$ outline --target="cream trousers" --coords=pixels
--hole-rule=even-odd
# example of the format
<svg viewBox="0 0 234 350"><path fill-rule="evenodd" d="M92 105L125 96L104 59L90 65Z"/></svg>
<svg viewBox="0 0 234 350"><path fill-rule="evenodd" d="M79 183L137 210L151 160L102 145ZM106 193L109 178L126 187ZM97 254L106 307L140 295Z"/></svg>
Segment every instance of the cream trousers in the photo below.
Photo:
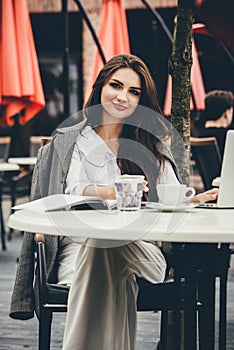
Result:
<svg viewBox="0 0 234 350"><path fill-rule="evenodd" d="M59 271L61 278L66 275L66 269L71 275L71 265L66 267L66 255L65 251L69 252L69 260L74 262L75 256L71 259L72 255L79 250L75 265L68 301L68 309L63 344L63 350L134 350L136 341L136 323L137 318L136 305L138 290L138 286L136 282L136 276L142 277L151 282L156 283L162 282L165 276L166 264L163 256L159 247L152 243L143 241L137 241L110 248L97 248L96 240L87 240L86 244L79 245L75 243L66 245L61 260Z"/></svg>

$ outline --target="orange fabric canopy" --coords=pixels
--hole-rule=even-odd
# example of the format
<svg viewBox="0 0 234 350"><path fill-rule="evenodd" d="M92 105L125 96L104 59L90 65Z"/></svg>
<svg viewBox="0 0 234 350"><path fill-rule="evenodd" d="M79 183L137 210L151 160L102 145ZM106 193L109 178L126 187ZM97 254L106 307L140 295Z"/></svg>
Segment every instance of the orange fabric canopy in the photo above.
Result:
<svg viewBox="0 0 234 350"><path fill-rule="evenodd" d="M192 49L193 63L191 69L191 86L193 95L197 110L203 110L205 107L204 100L205 102L205 94L206 94L202 75L199 62L198 55L195 43L193 38L192 43ZM164 114L167 116L171 115L172 90L172 80L170 75L169 74L167 83L166 94L164 104ZM194 110L194 106L192 98L190 100L190 110Z"/></svg>
<svg viewBox="0 0 234 350"><path fill-rule="evenodd" d="M104 53L106 60L108 60L115 55L122 53L130 53L130 48L127 24L126 15L122 0L103 0L102 3L101 16L101 22L98 37ZM89 95L91 91L94 82L96 78L98 73L103 66L103 62L96 47L95 51L93 63L93 67L89 85L88 85L86 93L86 100Z"/></svg>
<svg viewBox="0 0 234 350"><path fill-rule="evenodd" d="M12 126L14 123L13 115L19 114L19 123L24 124L39 112L45 105L45 101L38 64L31 25L28 8L26 0L0 0L1 11L0 44L0 125L7 125Z"/></svg>

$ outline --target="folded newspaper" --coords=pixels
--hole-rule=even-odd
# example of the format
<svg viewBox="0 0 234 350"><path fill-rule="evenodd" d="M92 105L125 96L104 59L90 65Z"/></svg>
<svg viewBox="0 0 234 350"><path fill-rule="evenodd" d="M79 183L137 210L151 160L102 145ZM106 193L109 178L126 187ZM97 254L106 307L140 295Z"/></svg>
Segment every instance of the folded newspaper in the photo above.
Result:
<svg viewBox="0 0 234 350"><path fill-rule="evenodd" d="M62 210L80 210L93 209L100 210L105 209L110 210L116 208L116 200L107 200L99 197L87 196L82 196L66 194L56 194L48 196L39 199L15 206L11 209L18 210L26 210L40 212L46 212Z"/></svg>

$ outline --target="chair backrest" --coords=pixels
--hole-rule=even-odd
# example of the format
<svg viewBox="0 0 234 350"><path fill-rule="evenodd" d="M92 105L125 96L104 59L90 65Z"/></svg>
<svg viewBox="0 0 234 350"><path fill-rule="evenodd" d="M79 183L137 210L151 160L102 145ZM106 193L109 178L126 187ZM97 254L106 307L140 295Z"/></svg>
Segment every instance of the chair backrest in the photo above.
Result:
<svg viewBox="0 0 234 350"><path fill-rule="evenodd" d="M30 150L29 152L31 157L33 157L37 156L38 151L41 146L43 146L42 141L42 139L46 139L49 137L42 135L38 135L40 136L35 135L31 135L33 136L30 136Z"/></svg>
<svg viewBox="0 0 234 350"><path fill-rule="evenodd" d="M192 158L195 160L197 168L202 179L204 185L204 189L207 190L212 187L212 180L216 177L220 176L221 166L222 161L216 138L214 137L203 137L205 138L190 137L190 141Z"/></svg>
<svg viewBox="0 0 234 350"><path fill-rule="evenodd" d="M0 162L3 162L7 160L9 153L11 139L12 138L7 136L3 136L1 137L0 138Z"/></svg>
<svg viewBox="0 0 234 350"><path fill-rule="evenodd" d="M48 136L44 136L42 137L41 138L41 147L45 146L45 145L53 138Z"/></svg>
<svg viewBox="0 0 234 350"><path fill-rule="evenodd" d="M41 135L37 136L34 135L30 136L30 150L29 152L31 157L36 157L38 152L39 148L45 145L51 138L50 136L45 136Z"/></svg>

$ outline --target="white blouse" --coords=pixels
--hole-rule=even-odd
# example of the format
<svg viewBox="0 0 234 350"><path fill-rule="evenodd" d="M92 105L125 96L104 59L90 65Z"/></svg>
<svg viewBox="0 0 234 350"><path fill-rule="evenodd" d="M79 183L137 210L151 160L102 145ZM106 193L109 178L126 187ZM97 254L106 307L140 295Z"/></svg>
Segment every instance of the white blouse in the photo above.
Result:
<svg viewBox="0 0 234 350"><path fill-rule="evenodd" d="M116 156L103 140L90 126L86 126L78 137L74 149L71 160L69 171L67 176L65 193L70 194L82 195L85 188L89 185L110 185L114 184L116 176L120 175L120 170L118 167L116 160ZM159 176L158 183L179 183L171 164L169 160L165 160L161 175Z"/></svg>

